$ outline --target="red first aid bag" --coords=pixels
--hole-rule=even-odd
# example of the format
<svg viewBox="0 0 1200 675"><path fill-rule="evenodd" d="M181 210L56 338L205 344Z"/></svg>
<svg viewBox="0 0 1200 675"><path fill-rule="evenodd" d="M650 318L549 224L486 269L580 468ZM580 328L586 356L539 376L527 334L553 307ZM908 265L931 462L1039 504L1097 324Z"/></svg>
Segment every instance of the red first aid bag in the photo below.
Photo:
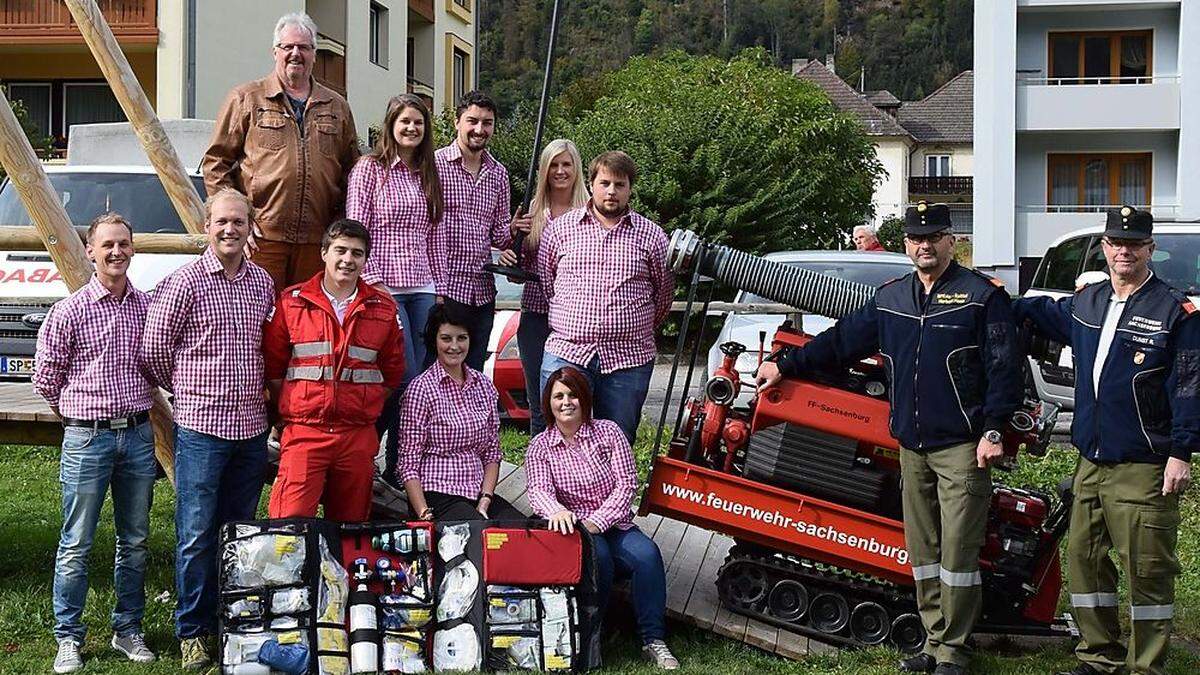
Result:
<svg viewBox="0 0 1200 675"><path fill-rule="evenodd" d="M574 585L580 583L582 572L582 542L578 532L568 535L542 529L506 528L485 528L483 532L483 573L486 583L513 585L549 586L558 585Z"/></svg>

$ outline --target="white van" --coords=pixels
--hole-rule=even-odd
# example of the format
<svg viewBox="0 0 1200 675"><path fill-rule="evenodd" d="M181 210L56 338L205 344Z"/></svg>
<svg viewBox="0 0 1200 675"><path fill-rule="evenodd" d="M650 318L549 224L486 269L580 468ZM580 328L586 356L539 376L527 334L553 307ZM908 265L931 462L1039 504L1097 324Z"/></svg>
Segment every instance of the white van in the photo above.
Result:
<svg viewBox="0 0 1200 675"><path fill-rule="evenodd" d="M81 229L102 213L114 211L128 218L136 232L182 233L186 230L128 123L75 125L71 129L66 164L44 166L49 179L64 205L71 222ZM0 379L28 379L33 370L37 331L51 305L69 293L46 251L0 251ZM214 122L205 120L163 120L163 124L200 196L206 194L199 168L201 158L211 138ZM193 259L195 255L139 254L132 259L129 274L136 288L149 291L168 274ZM0 226L28 226L32 224L14 186L6 179L0 186Z"/></svg>

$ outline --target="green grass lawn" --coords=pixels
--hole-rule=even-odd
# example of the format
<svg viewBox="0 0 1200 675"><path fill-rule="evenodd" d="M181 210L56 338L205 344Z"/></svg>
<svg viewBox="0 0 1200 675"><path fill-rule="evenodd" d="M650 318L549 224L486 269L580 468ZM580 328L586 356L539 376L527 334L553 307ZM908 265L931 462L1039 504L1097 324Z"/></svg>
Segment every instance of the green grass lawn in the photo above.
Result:
<svg viewBox="0 0 1200 675"><path fill-rule="evenodd" d="M0 447L0 611L0 673L47 673L55 651L50 591L57 538L60 525L57 448ZM148 605L145 626L150 646L166 658L150 667L130 664L109 648L109 612L113 604L112 573L114 540L110 505L102 514L93 551L91 585L85 619L90 631L84 650L86 673L173 673L178 671L178 648L173 636L173 491L165 481L159 481L152 514L151 553L147 582ZM747 646L684 625L672 624L670 642L684 664L684 673L893 674L896 653L883 649L825 654L799 662L783 660ZM1200 515L1194 494L1185 500L1180 552L1184 572L1177 601L1177 630L1180 635L1200 640L1200 573L1195 564L1200 545ZM1069 646L1055 645L1037 648L1000 643L979 655L977 672L1010 674L1041 673L1072 665ZM1057 450L1041 462L1027 461L1010 483L1050 486L1073 467L1073 457L1067 450ZM646 674L654 672L641 662L627 631L613 630L607 634L604 653L608 672ZM1200 671L1200 659L1183 649L1174 650L1169 670L1180 675ZM506 459L519 461L526 438L521 432L505 429L503 439ZM637 446L639 468L644 472L649 465L652 431L643 427Z"/></svg>

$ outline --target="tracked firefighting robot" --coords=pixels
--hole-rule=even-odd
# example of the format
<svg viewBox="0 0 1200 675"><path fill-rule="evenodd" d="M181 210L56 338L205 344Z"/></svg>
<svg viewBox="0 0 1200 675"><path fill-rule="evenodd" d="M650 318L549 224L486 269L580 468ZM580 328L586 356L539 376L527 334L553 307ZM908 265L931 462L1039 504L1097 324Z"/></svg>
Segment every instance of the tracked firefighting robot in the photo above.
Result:
<svg viewBox="0 0 1200 675"><path fill-rule="evenodd" d="M640 512L660 514L732 536L736 541L717 577L719 598L731 610L844 648L889 643L908 653L920 652L926 635L916 610L913 577L904 543L900 498L899 447L889 432L889 389L881 356L870 357L848 368L828 370L808 379L786 379L756 396L747 412L732 407L744 386L735 365L747 346L733 342L722 343L723 362L702 386L702 396L689 397L698 348L684 350L690 327L685 317L656 441L660 451L665 428L674 429L665 453L658 453ZM1067 527L1070 503L1066 485L1055 494L1006 486L995 480L981 560L984 605L976 633L1070 634L1069 619L1055 616L1061 585L1059 543ZM679 230L671 237L669 263L681 278L690 278L687 318L700 292L711 298L713 285L724 284L812 313L838 319L869 301L875 288L767 260L720 245L702 242L693 232ZM1015 466L1019 450L1037 456L1045 454L1059 409L1030 394L1003 434L1005 457L1000 468ZM770 339L770 352L810 341L796 315L782 324ZM681 372L686 371L680 399L672 398ZM703 321L692 344L703 342ZM673 427L667 414L674 407Z"/></svg>

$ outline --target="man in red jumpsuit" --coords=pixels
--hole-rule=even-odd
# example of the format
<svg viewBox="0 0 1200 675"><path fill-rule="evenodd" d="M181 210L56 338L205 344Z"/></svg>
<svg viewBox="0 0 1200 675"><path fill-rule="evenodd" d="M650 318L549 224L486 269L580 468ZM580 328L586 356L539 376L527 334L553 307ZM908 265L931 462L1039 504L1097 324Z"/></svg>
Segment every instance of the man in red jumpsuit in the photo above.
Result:
<svg viewBox="0 0 1200 675"><path fill-rule="evenodd" d="M279 471L269 500L270 518L316 516L318 502L324 505L326 518L348 522L365 521L369 517L375 456L380 442L374 425L390 392L400 384L404 372L403 341L392 297L361 281L359 276L370 252L370 234L360 222L343 218L329 226L320 245L325 269L309 280L285 289L264 335L265 371L272 398L283 425Z"/></svg>

